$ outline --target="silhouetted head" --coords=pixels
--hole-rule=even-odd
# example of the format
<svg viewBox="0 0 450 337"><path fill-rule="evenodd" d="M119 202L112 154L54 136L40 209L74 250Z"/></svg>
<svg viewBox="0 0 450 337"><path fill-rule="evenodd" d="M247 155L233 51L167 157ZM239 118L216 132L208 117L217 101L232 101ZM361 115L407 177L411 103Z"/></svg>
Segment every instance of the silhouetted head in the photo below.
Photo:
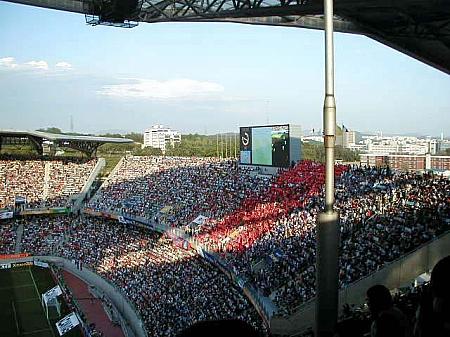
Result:
<svg viewBox="0 0 450 337"><path fill-rule="evenodd" d="M383 285L375 285L367 290L367 295L368 305L370 310L373 315L377 315L381 311L389 309L393 306L393 300L388 288Z"/></svg>
<svg viewBox="0 0 450 337"><path fill-rule="evenodd" d="M431 276L431 287L433 298L433 310L436 312L441 312L444 310L444 306L448 308L450 305L450 256L447 256L439 261L435 266L432 271Z"/></svg>

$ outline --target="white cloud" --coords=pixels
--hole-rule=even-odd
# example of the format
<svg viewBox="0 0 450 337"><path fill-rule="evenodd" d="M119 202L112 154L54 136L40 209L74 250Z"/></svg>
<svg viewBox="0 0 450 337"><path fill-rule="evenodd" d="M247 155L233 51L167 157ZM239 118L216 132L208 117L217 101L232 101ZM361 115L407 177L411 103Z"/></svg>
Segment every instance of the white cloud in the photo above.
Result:
<svg viewBox="0 0 450 337"><path fill-rule="evenodd" d="M190 79L178 79L165 81L161 81L146 79L128 79L127 83L110 85L106 85L98 92L99 94L113 97L146 99L153 100L157 100L187 98L189 99L213 95L224 91L224 87L218 83L194 80Z"/></svg>
<svg viewBox="0 0 450 337"><path fill-rule="evenodd" d="M0 69L2 68L13 69L18 67L18 65L13 57L3 57L5 58L0 58Z"/></svg>
<svg viewBox="0 0 450 337"><path fill-rule="evenodd" d="M41 60L32 60L22 63L18 63L14 57L4 57L0 59L0 70L4 70L27 71L36 71L43 72L41 71L49 72L57 70L70 70L74 68L70 63L63 61L57 62L52 70L47 61Z"/></svg>
<svg viewBox="0 0 450 337"><path fill-rule="evenodd" d="M73 68L71 64L67 62L62 61L57 63L56 63L55 67L61 70L71 70Z"/></svg>
<svg viewBox="0 0 450 337"><path fill-rule="evenodd" d="M24 68L30 68L40 70L48 70L49 68L47 62L41 60L39 61L35 61L34 60L24 63Z"/></svg>

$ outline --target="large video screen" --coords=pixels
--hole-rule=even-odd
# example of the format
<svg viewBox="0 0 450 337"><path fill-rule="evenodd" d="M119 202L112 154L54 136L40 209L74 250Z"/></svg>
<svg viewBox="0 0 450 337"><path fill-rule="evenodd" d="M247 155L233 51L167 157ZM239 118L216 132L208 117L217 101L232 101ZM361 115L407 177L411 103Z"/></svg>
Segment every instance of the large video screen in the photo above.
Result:
<svg viewBox="0 0 450 337"><path fill-rule="evenodd" d="M240 164L257 165L280 167L288 167L290 163L289 156L289 125L274 125L270 126L246 127L240 127Z"/></svg>

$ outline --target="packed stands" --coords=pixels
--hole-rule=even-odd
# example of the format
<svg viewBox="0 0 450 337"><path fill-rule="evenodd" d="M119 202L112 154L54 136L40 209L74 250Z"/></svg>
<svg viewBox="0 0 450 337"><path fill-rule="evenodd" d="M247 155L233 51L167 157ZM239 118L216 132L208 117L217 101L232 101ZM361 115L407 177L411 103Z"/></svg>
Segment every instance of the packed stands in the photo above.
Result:
<svg viewBox="0 0 450 337"><path fill-rule="evenodd" d="M235 162L210 159L162 157L126 157L89 205L92 209L138 216L165 221L171 226L187 229L192 238L207 248L218 253L234 273L254 285L262 295L269 297L277 304L281 314L290 315L299 305L315 296L316 218L323 204L323 189L324 173L322 164L305 161L288 170L282 170L273 178L261 175L256 171L238 168ZM32 253L56 253L65 257L81 261L118 286L135 304L153 335L171 335L198 319L244 317L246 321L256 322L256 318L242 294L216 269L199 258L195 252L172 246L170 237L104 220L56 218L48 220L26 220L23 250ZM336 209L340 212L341 222L340 283L343 287L376 271L380 268L450 229L450 181L430 174L420 175L383 169L354 166L336 166ZM211 307L225 315L220 317L211 310L200 305L200 299L211 302ZM201 213L206 219L202 224L186 227ZM171 212L163 216L161 209L170 207ZM175 317L187 317L171 325ZM157 310L165 302L166 310ZM140 296L143 288L145 296Z"/></svg>
<svg viewBox="0 0 450 337"><path fill-rule="evenodd" d="M15 252L16 238L16 228L14 223L10 222L0 222L0 254L12 254Z"/></svg>
<svg viewBox="0 0 450 337"><path fill-rule="evenodd" d="M68 204L70 196L79 193L82 189L94 167L96 163L95 159L87 160L76 158L67 158L55 159L51 158L31 159L17 159L14 157L3 157L0 160L0 208L14 207L15 197L22 197L26 199L27 208L63 207Z"/></svg>
<svg viewBox="0 0 450 337"><path fill-rule="evenodd" d="M163 217L169 225L180 227L188 224L200 214L209 217L219 218L231 212L251 193L256 193L267 188L270 182L270 178L247 174L250 170L237 168L236 162L220 160L212 158L154 157L143 157L127 156L102 187L99 193L87 206L97 211L107 211L121 214L139 216L150 218L161 216L160 211L165 208L171 211Z"/></svg>
<svg viewBox="0 0 450 337"><path fill-rule="evenodd" d="M304 206L312 197L320 195L324 181L324 168L321 164L309 161L303 161L292 169L281 171L279 175L270 181L269 188L261 193L252 193L243 201L237 210L216 221L209 222L210 227L202 232L198 237L201 242L205 242L210 247L214 245L224 251L240 252L250 248L260 237L274 228L278 219L284 219L294 210ZM335 175L339 177L346 168L342 166L337 166Z"/></svg>
<svg viewBox="0 0 450 337"><path fill-rule="evenodd" d="M450 185L448 180L430 175L417 176L404 173L392 174L384 170L354 167L343 173L338 181L336 206L341 216L341 226L340 283L343 287L378 270L379 268L450 229ZM316 250L315 227L316 218L322 204L321 193L314 193L305 197L303 205L287 215L277 219L273 228L248 249L242 252L234 250L224 255L231 263L238 274L245 275L265 294L274 299L280 309L289 315L298 305L315 296L315 256Z"/></svg>
<svg viewBox="0 0 450 337"><path fill-rule="evenodd" d="M44 196L44 182L45 162L38 160L0 160L0 208L13 207L14 205L16 195L17 196L25 197L30 205L42 203Z"/></svg>
<svg viewBox="0 0 450 337"><path fill-rule="evenodd" d="M208 218L194 233L196 240L209 249L221 252L235 273L248 279L265 295L271 297L286 314L315 295L315 229L316 217L322 207L322 189L324 178L324 170L321 164L304 161L292 169L281 171L275 179L263 178L239 169L231 162L212 162L205 164L205 159L144 157L140 162L136 157L129 157L102 193L96 209L105 210L99 206L112 203L123 208L112 207L117 211L144 215L141 201L137 207L126 199L123 204L121 192L132 197L134 191L139 191L139 200L146 200L148 205L157 205L151 214L169 204L171 200L177 200L176 220L171 225L184 226L199 214L207 214ZM341 212L342 234L342 246L340 284L344 286L363 277L448 229L449 209L448 203L449 187L448 180L428 175L420 176L404 173L395 173L385 169L337 166L336 171L337 180L336 207ZM228 199L217 200L218 186L230 186L222 195L233 195ZM223 211L216 213L217 208Z"/></svg>
<svg viewBox="0 0 450 337"><path fill-rule="evenodd" d="M35 216L14 220L17 225L22 224L24 229L21 246L23 253L31 253L35 255L52 255L56 250L58 246L62 244L67 234L75 220L73 216L56 216L52 217L44 216Z"/></svg>
<svg viewBox="0 0 450 337"><path fill-rule="evenodd" d="M145 322L150 336L173 336L179 331L197 321L202 320L238 318L247 321L260 331L263 330L260 318L241 291L222 273L204 261L192 251L174 247L168 237L146 230L127 227L116 222L87 218L72 226L70 230L70 239L57 251L61 256L79 261L93 268L96 272L116 285L135 305Z"/></svg>
<svg viewBox="0 0 450 337"><path fill-rule="evenodd" d="M48 194L46 197L46 206L54 206L65 205L70 197L80 192L90 175L96 164L96 160L90 160L85 162L81 161L52 161L48 163L49 167L49 176L51 177L48 181Z"/></svg>

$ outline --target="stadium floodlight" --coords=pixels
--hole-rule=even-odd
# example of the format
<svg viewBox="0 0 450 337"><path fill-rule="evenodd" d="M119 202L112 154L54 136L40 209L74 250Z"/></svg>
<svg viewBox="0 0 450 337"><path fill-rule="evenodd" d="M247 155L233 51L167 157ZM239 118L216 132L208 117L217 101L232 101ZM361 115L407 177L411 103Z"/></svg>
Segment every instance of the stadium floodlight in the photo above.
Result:
<svg viewBox="0 0 450 337"><path fill-rule="evenodd" d="M336 109L334 90L334 57L333 34L333 0L324 0L325 36L325 97L323 110L324 142L326 160L325 167L325 211L319 215L317 222L316 287L317 287L316 310L316 336L321 337L325 337L332 336L337 321L338 309L338 261L339 235L340 231L339 226L339 217L338 213L334 211L334 175L335 153Z"/></svg>

